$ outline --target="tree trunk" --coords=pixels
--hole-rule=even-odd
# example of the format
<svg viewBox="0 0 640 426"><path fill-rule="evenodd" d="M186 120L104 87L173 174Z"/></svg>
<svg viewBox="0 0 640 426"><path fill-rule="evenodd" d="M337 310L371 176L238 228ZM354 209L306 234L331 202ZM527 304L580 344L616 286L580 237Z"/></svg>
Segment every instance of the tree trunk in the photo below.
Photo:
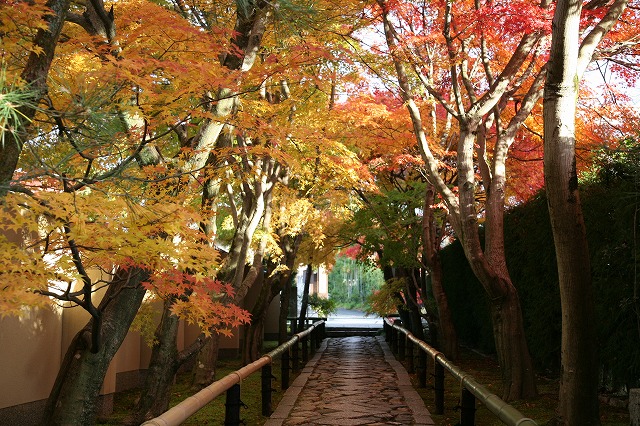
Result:
<svg viewBox="0 0 640 426"><path fill-rule="evenodd" d="M33 91L34 95L30 105L19 109L21 118L19 123L11 123L2 129L3 137L0 147L0 198L4 197L8 191L22 151L23 144L26 139L31 120L35 115L36 111L35 107L47 92L47 79L49 70L54 57L55 49L70 6L70 0L49 0L46 5L53 12L46 16L47 29L39 29L33 42L34 46L20 77L29 85L29 90ZM41 50L36 53L36 47Z"/></svg>
<svg viewBox="0 0 640 426"><path fill-rule="evenodd" d="M414 277L410 276L416 271L410 270L404 270L406 277L405 286L408 296L408 301L407 306L409 309L409 316L410 322L404 326L409 330L420 340L425 340L424 330L422 324L422 317L420 313L420 308L417 302L418 291L417 290L417 284Z"/></svg>
<svg viewBox="0 0 640 426"><path fill-rule="evenodd" d="M101 334L102 338L97 353L91 353L91 331L94 319L91 319L85 327L77 333L67 351L45 408L44 425L80 425L95 424L98 398L109 365L127 334L130 326L139 308L146 291L141 283L148 279L148 273L138 268L127 271L120 269L115 275L98 308L101 313L102 321Z"/></svg>
<svg viewBox="0 0 640 426"><path fill-rule="evenodd" d="M193 388L199 390L211 384L216 378L216 367L218 356L218 351L220 343L220 335L215 333L206 342L198 353L198 357L195 364L194 371Z"/></svg>
<svg viewBox="0 0 640 426"><path fill-rule="evenodd" d="M502 375L503 387L503 399L509 401L534 397L537 393L534 371L524 332L521 307L517 291L510 282L505 282L502 287L506 290L499 299L492 301L490 310L491 314L495 344Z"/></svg>
<svg viewBox="0 0 640 426"><path fill-rule="evenodd" d="M582 2L578 0L559 0L554 14L551 52L544 92L544 170L549 211L556 252L561 302L562 322L561 377L557 423L565 425L599 425L598 380L598 354L595 307L591 280L590 261L578 188L575 153L575 115L579 81L577 66L580 41L580 19Z"/></svg>
<svg viewBox="0 0 640 426"><path fill-rule="evenodd" d="M453 322L451 310L448 304L448 299L443 286L442 279L442 266L438 255L436 260L434 261L430 270L431 288L436 304L438 312L437 335L438 333L439 350L443 352L448 359L455 360L459 357L457 333Z"/></svg>
<svg viewBox="0 0 640 426"><path fill-rule="evenodd" d="M302 235L300 233L294 237L286 235L280 235L280 247L283 254L284 264L288 269L274 275L273 272L277 267L281 265L282 261L277 263L269 262L266 275L261 282L263 282L260 294L251 312L252 322L245 329L243 352L243 362L246 364L256 360L262 350L264 323L270 305L274 298L279 294L284 293L285 289L290 281L295 264L295 260ZM286 330L286 316L289 314L287 309L284 320L284 326L280 327L280 330ZM279 335L279 342L281 338L283 343L286 339L286 331L284 336ZM282 315L280 313L279 321Z"/></svg>
<svg viewBox="0 0 640 426"><path fill-rule="evenodd" d="M242 354L242 362L244 366L256 360L261 356L264 340L264 325L266 314L266 309L259 318L252 316L252 320L251 324L247 325L244 330L244 336Z"/></svg>
<svg viewBox="0 0 640 426"><path fill-rule="evenodd" d="M137 403L132 415L126 419L125 424L138 425L149 419L159 416L169 408L170 392L175 376L179 369L189 358L197 353L206 341L204 334L200 335L197 340L179 353L177 349L177 338L180 319L170 311L172 301L165 301L162 318L157 328L150 361L140 398Z"/></svg>
<svg viewBox="0 0 640 426"><path fill-rule="evenodd" d="M282 344L288 340L288 319L289 315L291 299L291 293L293 281L295 274L295 270L291 275L289 279L286 283L281 293L280 306L279 316L278 321L278 343Z"/></svg>
<svg viewBox="0 0 640 426"><path fill-rule="evenodd" d="M479 238L478 215L476 208L476 187L474 161L474 148L482 116L491 110L507 88L509 80L513 78L537 40L535 33L524 35L516 51L499 77L500 84L494 84L481 102L475 102L469 111L463 113L461 104L457 115L460 131L457 154L458 186L459 190L457 198L439 174L439 166L432 153L423 127L419 109L413 98L412 91L403 61L395 54L397 45L392 24L389 19L389 6L384 0L378 0L381 9L386 40L391 52L402 96L409 112L420 151L426 166L430 182L442 196L449 210L449 220L463 246L466 257L474 273L482 284L492 304L494 335L503 373L503 397L508 400L536 396L535 377L523 329L522 315L515 288L511 282L506 267L490 264L494 256L485 257ZM451 70L458 69L452 65Z"/></svg>
<svg viewBox="0 0 640 426"><path fill-rule="evenodd" d="M435 201L435 188L429 184L425 195L425 199L423 217L423 243L424 253L423 257L430 277L431 289L435 302L438 315L437 330L433 330L431 334L436 334L439 348L449 360L456 360L458 357L458 344L457 333L453 321L451 311L448 304L448 299L442 283L442 267L439 252L442 239L442 235L437 235L436 225L436 221L432 207Z"/></svg>
<svg viewBox="0 0 640 426"><path fill-rule="evenodd" d="M233 301L239 304L257 276L257 268L261 267L262 260L261 253L256 252L252 266L248 269L245 267L251 241L265 210L265 204L271 201L270 191L265 195L262 185L257 184L253 192L244 194L242 207L238 225L224 268L224 272L220 274L220 279L224 281L230 281L235 291ZM215 375L220 335L214 334L201 351L195 366L195 373L193 383L194 388L199 389L207 386L215 380Z"/></svg>
<svg viewBox="0 0 640 426"><path fill-rule="evenodd" d="M507 273L498 270L490 265L481 249L478 237L472 239L468 234L466 239L461 240L470 266L486 291L491 307L491 314L496 350L502 372L503 386L503 399L507 401L534 397L537 393L535 382L535 375L525 335L521 307L517 291L513 285Z"/></svg>
<svg viewBox="0 0 640 426"><path fill-rule="evenodd" d="M310 283L312 275L313 269L311 264L308 264L305 272L304 285L299 318L298 325L298 330L299 332L304 330L304 328L306 317L306 312L308 307L308 303L310 287Z"/></svg>
<svg viewBox="0 0 640 426"><path fill-rule="evenodd" d="M497 354L499 359L503 378L503 398L508 401L536 396L535 376L524 332L522 313L517 292L511 281L504 259L504 250L500 253L498 245L493 246L493 250L485 254L480 241L477 214L475 206L475 172L473 158L478 122L467 122L461 129L458 151L458 163L459 205L460 211L459 222L455 225L456 233L462 244L467 259L474 273L481 283L489 299L491 306L493 328ZM502 209L502 205L488 203L486 209ZM502 228L492 227L490 232L503 233ZM491 212L487 212L487 217L491 217ZM493 236L494 241L498 241L497 237Z"/></svg>
<svg viewBox="0 0 640 426"><path fill-rule="evenodd" d="M165 301L162 317L155 334L155 339L142 393L132 416L126 423L137 425L167 410L169 400L169 390L177 370L177 338L179 319L169 311L170 302Z"/></svg>
<svg viewBox="0 0 640 426"><path fill-rule="evenodd" d="M260 293L254 305L250 311L251 315L251 323L245 326L243 334L242 362L245 366L259 358L263 343L264 337L264 323L269 305L277 293L273 294L274 286L271 280L265 279L264 274L261 272L254 285L260 286Z"/></svg>

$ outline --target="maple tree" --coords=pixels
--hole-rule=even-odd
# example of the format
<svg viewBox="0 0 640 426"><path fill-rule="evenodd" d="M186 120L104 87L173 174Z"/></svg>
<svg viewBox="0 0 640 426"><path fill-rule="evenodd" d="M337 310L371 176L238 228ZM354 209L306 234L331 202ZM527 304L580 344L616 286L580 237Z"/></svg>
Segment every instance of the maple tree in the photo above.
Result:
<svg viewBox="0 0 640 426"><path fill-rule="evenodd" d="M111 30L95 27L101 22L70 12L69 20L83 27L65 27L66 42L55 63L55 78L49 80L48 110L38 109L42 124L39 138L26 141L21 173L13 178L11 189L17 193L25 192L36 201L28 202L11 195L5 202L22 204L24 222L12 225L26 232L46 232L43 236L15 253L38 253L45 261L39 262L41 280L16 290L17 294L29 290L83 306L93 317L72 343L51 395L46 415L51 422L91 422L95 412L95 404L107 366L123 339L147 289L151 288L161 297L172 299L172 312L201 326L205 332L223 331L246 320L244 312L211 297L215 294L234 294L231 288L213 279L217 268L217 254L203 238L193 220L199 216L193 201L200 183L188 176L190 164L178 156L175 161L158 163L158 153L175 151L178 146L167 136L172 127L165 125L198 103L177 105L174 101L202 93L206 87L187 72L215 76L217 67L196 61L198 49L207 50L215 46L218 39L204 36L188 25L182 25L172 16L156 6L146 5L145 10L160 21L177 23L158 31L152 20L143 38L137 15L143 10L134 2L121 5L121 9L131 8L120 23L122 45L115 41ZM36 300L17 296L6 291L2 301L15 305ZM91 298L96 288L107 287L101 304L96 306ZM105 276L93 283L88 271L94 268L104 271ZM9 259L12 273L25 261L24 256ZM186 77L183 83L172 85L157 84L178 76ZM52 219L51 231L40 223L42 217ZM47 288L48 281L65 280L57 288ZM75 279L83 284L77 292L71 284ZM78 78L78 71L84 74L83 85ZM221 81L217 77L208 82L217 85ZM126 93L132 85L136 91ZM135 163L146 168L136 169ZM45 287L32 289L34 284Z"/></svg>
<svg viewBox="0 0 640 426"><path fill-rule="evenodd" d="M320 121L313 116L331 101L321 87L325 85L323 78L330 70L326 64L335 56L323 41L310 36L301 37L299 28L282 27L274 39L270 37L262 40L261 49L265 52L259 64L244 62L240 70L244 73L242 84L258 88L254 94L242 97L242 109L229 116L233 118L233 142L243 149L234 152L240 160L228 161L230 173L240 178L237 186L226 185L226 199L234 230L223 272L237 289L236 300L241 299L262 273L262 266L270 238L277 240L277 234L283 231L278 224L272 231L274 192L279 185L305 185L304 163L311 154L313 163L331 162L337 145L332 147L322 139ZM215 348L208 348L197 364L202 370L196 374L196 384L207 384L215 372ZM270 290L265 289L255 310L257 320L251 333L259 333L262 313L266 308ZM214 210L221 197L219 182L212 180L206 186L213 191L205 196ZM250 21L262 26L262 12L255 11L255 15L243 17L247 29ZM244 268L250 247L254 248L253 259L248 260L250 267ZM281 283L289 272L276 266L277 273L283 271ZM255 355L255 347L248 338L247 343ZM309 123L301 127L297 121ZM267 287L271 287L270 280L266 280ZM321 148L326 154L318 155ZM224 66L234 66L232 61ZM317 174L310 182L317 181Z"/></svg>
<svg viewBox="0 0 640 426"><path fill-rule="evenodd" d="M3 76L0 91L4 114L2 120L2 136L0 150L0 196L4 196L13 177L27 132L36 113L39 100L45 95L47 87L46 81L60 34L70 5L69 0L49 1L45 6L39 1L28 6L18 3L15 8L3 7L0 19L3 29L3 52L11 52L16 50L23 55L28 55L27 63L9 64L5 63L5 56L3 53L2 70ZM16 9L20 10L19 16L24 19L13 20L11 15ZM18 73L21 80L12 75L7 81L6 71ZM11 103L12 93L14 98L20 92L24 96ZM6 84L11 82L16 84Z"/></svg>
<svg viewBox="0 0 640 426"><path fill-rule="evenodd" d="M340 106L345 127L354 132L355 150L375 177L376 187L354 191L361 200L361 206L343 232L350 237L349 244L356 244L362 249L358 256L365 260L374 255L381 268L386 269L387 287L403 281L405 288L407 307L414 319L406 325L418 333L422 333L420 310L425 307L432 332L433 344L454 360L457 353L457 341L441 279L440 266L438 255L442 241L449 236L446 217L429 185L424 178L424 164L416 151L410 125L405 118L403 104L385 92L377 92L372 96L355 96ZM451 182L455 179L455 171L448 165L442 162L440 172L444 178ZM446 120L438 127L437 119L433 129L440 139L447 139L447 129ZM384 298L387 292L380 292L379 297Z"/></svg>
<svg viewBox="0 0 640 426"><path fill-rule="evenodd" d="M440 2L427 5L410 2L380 2L370 12L381 20L377 31L386 39L386 48L378 43L373 45L372 53L386 56L395 69L379 67L375 70L383 81L397 81L394 91L405 104L414 128L415 137L426 167L428 179L434 186L448 209L451 224L462 244L471 266L483 285L492 303L492 315L497 352L503 369L504 399L511 399L530 396L536 393L532 367L523 330L521 310L515 288L511 282L504 257L503 215L507 190L506 162L509 150L525 125L532 127L531 113L542 95L550 27L549 3ZM439 156L448 145L456 149L457 186L452 189L438 174ZM439 114L453 117L457 142L445 144L433 135ZM478 230L482 221L487 241L481 246ZM478 204L480 193L484 199L482 206ZM582 23L587 27L593 18Z"/></svg>
<svg viewBox="0 0 640 426"><path fill-rule="evenodd" d="M456 32L455 28L465 24L455 22L454 17L460 16L463 21L477 14L473 4L467 10L460 4L454 15L452 3L443 4L441 23L443 37L442 48L450 65L443 67L452 85L453 99L447 100L430 79L436 76L421 75L422 58L408 57L409 63L419 74L419 83L458 121L457 164L457 194L450 189L437 173L437 163L422 127L419 109L415 102L402 55L402 51L398 46L399 37L389 15L394 12L386 3L380 2L386 39L394 61L400 87L400 94L407 104L423 159L426 163L429 179L441 195L449 211L451 224L462 243L471 266L492 301L492 317L497 350L503 372L503 395L506 400L535 395L533 370L522 327L522 315L515 289L510 281L505 262L501 221L504 202L505 169L504 164L510 140L496 138L491 164L486 160L487 133L496 117L496 126L500 126L501 118L500 99L506 106L508 97L517 92L524 81L532 74L538 75L524 93L523 106L514 117L517 123L506 131L515 132L539 95L540 72L534 73L537 68L536 46L542 36L540 30L526 33L520 37L510 34L501 47L507 48L509 41L516 49L496 76L486 52L488 42L482 30L476 42L484 72L473 73L467 54L470 50L472 39ZM476 200L476 159L487 198L485 205L486 244L483 251L479 238ZM480 95L475 87L485 87L487 91ZM496 132L501 136L508 133Z"/></svg>
<svg viewBox="0 0 640 426"><path fill-rule="evenodd" d="M207 385L215 375L216 335L248 321L247 313L237 308L251 286L263 285L245 340L245 360L253 359L259 352L264 314L270 301L285 288L296 263L317 265L327 261L340 243L332 231L354 211L368 206L353 199L353 192L378 197L374 181L387 193L380 202L409 215L388 220L386 226L410 224L417 238L408 238L396 227L382 244L385 253L408 253L406 298L427 300L424 268L430 271L441 326L446 320L446 297L439 286L437 252L448 225L435 206L448 208L448 219L494 303L497 341L505 376L505 396L512 398L532 393L531 371L518 317L517 298L504 264L500 218L509 195L524 199L538 186L508 154L518 148L521 161L539 158L540 106L551 11L533 2L437 2L427 5L382 1L364 8L357 2L316 2L312 7L276 2L172 2L162 5L140 0L105 5L99 0L78 4L60 0L3 3L1 7L0 125L3 133L0 155L0 191L4 233L0 243L6 254L0 269L7 279L0 295L2 314L18 314L21 307L55 303L81 306L92 317L70 346L48 404L47 418L56 423L90 423L95 415L95 402L107 368L146 295L153 294L165 308L158 327L145 399L141 399L136 416L159 414L167 405L166 392L180 363L210 341L201 354L195 382ZM587 57L610 62L621 77L631 79L637 49L631 25L621 24ZM589 141L607 140L606 130L591 113L626 123L633 110L595 109L585 101L578 134ZM585 47L619 5L620 0L607 7L591 4L582 17ZM198 324L204 334L181 354L175 346L179 318ZM394 98L381 89L365 102L354 102L355 94L395 79ZM383 38L366 48L353 43L367 38L359 30L371 23ZM373 83L359 76L356 61L365 59L380 78ZM487 229L487 244L482 250L477 229L481 221ZM397 114L408 106L412 124ZM227 256L218 256L217 244L229 247ZM348 92L349 102L342 103L338 91ZM392 115L393 126L380 126ZM412 145L417 136L420 158ZM506 339L515 351L507 355Z"/></svg>

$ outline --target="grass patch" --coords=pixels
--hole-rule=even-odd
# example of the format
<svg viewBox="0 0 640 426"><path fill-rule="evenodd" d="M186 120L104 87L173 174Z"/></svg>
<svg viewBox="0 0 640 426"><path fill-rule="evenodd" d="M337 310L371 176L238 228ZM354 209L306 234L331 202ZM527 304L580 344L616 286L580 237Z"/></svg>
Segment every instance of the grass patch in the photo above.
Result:
<svg viewBox="0 0 640 426"><path fill-rule="evenodd" d="M261 371L259 370L241 382L241 400L248 407L240 409L240 417L246 426L263 425L269 417L262 416L261 381ZM226 396L223 393L188 419L182 425L211 425L224 426ZM140 389L134 389L115 394L114 405L114 412L109 416L100 420L99 424L112 425L122 425L126 417L131 413L140 394ZM195 393L191 388L193 373L182 373L177 376L176 381L171 391L170 408ZM272 409L276 408L284 393L281 389L281 364L279 358L272 361L272 374L277 377L272 382L272 388L277 389L272 394ZM218 361L216 378L220 379L243 366L240 359ZM264 354L276 347L272 342L264 352ZM289 384L291 384L297 375L291 371Z"/></svg>
<svg viewBox="0 0 640 426"><path fill-rule="evenodd" d="M460 394L460 383L454 379L452 375L445 371L445 407L443 415L435 415L433 384L431 373L433 366L431 359L429 359L429 367L427 388L418 388L417 375L410 374L413 385L421 396L432 415L435 424L443 426L456 425L460 419L460 413L458 409ZM539 395L535 399L515 401L510 404L517 409L524 415L536 421L538 425L544 425L553 418L557 406L559 383L558 379L539 376L537 383ZM460 353L460 358L455 364L478 382L497 395L501 397L502 388L500 370L496 361L490 357L483 356L467 349L461 348ZM601 421L603 426L629 426L629 414L627 409L614 407L601 403L600 408ZM493 426L504 425L491 412L478 402L476 402L476 425Z"/></svg>

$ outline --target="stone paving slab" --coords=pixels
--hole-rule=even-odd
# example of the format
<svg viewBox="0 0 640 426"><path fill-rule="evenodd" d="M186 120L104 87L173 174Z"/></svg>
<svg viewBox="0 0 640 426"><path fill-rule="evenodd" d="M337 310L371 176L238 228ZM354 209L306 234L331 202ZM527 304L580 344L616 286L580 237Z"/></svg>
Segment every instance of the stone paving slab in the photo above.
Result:
<svg viewBox="0 0 640 426"><path fill-rule="evenodd" d="M286 392L281 401L265 426L296 426L300 425L319 426L351 426L414 425L421 426L434 425L429 413L422 400L412 386L406 370L393 356L382 336L355 336L353 337L331 338L325 339L317 352Z"/></svg>

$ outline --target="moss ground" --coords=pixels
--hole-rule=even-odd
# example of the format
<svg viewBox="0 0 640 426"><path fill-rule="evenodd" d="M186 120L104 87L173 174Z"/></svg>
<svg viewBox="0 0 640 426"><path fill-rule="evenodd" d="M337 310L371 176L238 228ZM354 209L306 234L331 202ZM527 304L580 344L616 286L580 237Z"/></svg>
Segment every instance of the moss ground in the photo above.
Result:
<svg viewBox="0 0 640 426"><path fill-rule="evenodd" d="M534 399L523 401L516 401L511 404L526 416L534 420L540 425L544 425L553 417L558 399L558 379L539 376L538 383L539 396ZM462 348L460 358L456 363L460 368L497 395L501 395L500 370L494 359ZM456 407L459 403L460 386L449 373L445 375L445 413L441 415L434 415L432 380L428 383L427 388L418 388L416 374L411 374L412 381L431 413L436 424L441 426L456 425L459 421L459 412ZM248 408L241 410L241 417L247 426L263 425L267 418L261 415L260 375L258 371L243 381L241 389L241 398ZM189 419L184 425L224 425L225 396L221 395ZM135 406L135 402L139 395L139 389L116 394L114 412L109 418L102 419L99 423L109 425L120 425ZM626 409L613 407L602 403L600 409L602 426L629 426L629 415ZM172 390L171 407L193 394L190 374L180 374ZM502 425L484 406L477 406L476 424L482 426ZM284 394L280 390L280 362L276 359L273 366L273 374L277 377L272 386L279 391L273 393L273 410ZM240 359L219 361L218 378L222 377L241 367ZM291 374L290 383L294 380L295 376Z"/></svg>
<svg viewBox="0 0 640 426"><path fill-rule="evenodd" d="M537 383L539 396L530 400L515 401L510 403L524 415L534 420L540 425L544 425L553 418L558 401L558 387L559 383L557 379L539 376ZM436 424L441 426L456 425L459 421L460 413L458 409L460 394L460 385L450 374L445 373L445 411L443 415L435 415L434 394L432 387L431 376L428 376L427 388L418 389L417 378L415 374L411 375L412 382L425 402ZM481 355L469 350L462 349L460 359L455 362L464 372L472 376L480 383L499 396L502 390L499 366L494 359ZM602 403L600 407L601 421L603 426L629 426L629 415L627 409L614 407ZM483 406L476 404L476 424L482 426L491 426L504 424ZM433 366L430 361L429 366Z"/></svg>
<svg viewBox="0 0 640 426"><path fill-rule="evenodd" d="M259 370L244 380L241 385L241 399L247 408L241 408L240 416L246 426L256 426L265 424L267 417L261 415L261 375ZM188 419L183 425L199 426L203 425L220 426L224 425L225 409L225 395L221 395ZM101 419L98 423L108 425L122 425L124 420L135 407L135 403L141 390L135 389L116 394L114 404L114 412L109 417ZM190 373L179 374L173 387L170 406L174 406L195 393L191 387L192 377ZM281 384L280 359L275 359L272 366L273 374L277 378L272 381L272 387L278 391L272 392L272 406L274 410L282 397ZM232 359L230 360L221 360L218 364L217 377L221 378L242 367L240 359ZM290 384L296 378L292 371L290 377Z"/></svg>

